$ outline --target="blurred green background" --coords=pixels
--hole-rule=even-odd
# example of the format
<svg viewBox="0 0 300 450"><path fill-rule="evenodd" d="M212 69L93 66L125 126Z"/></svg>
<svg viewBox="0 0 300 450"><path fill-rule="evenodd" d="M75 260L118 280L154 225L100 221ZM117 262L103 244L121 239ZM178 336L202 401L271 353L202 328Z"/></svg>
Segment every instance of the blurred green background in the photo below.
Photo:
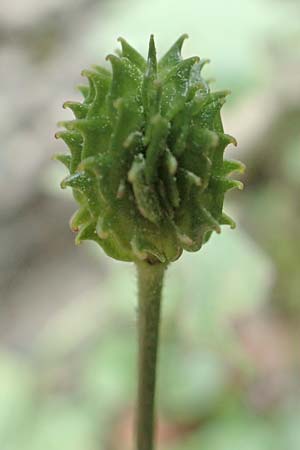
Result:
<svg viewBox="0 0 300 450"><path fill-rule="evenodd" d="M184 48L184 56L198 54L213 61L206 70L207 78L216 77L215 88L231 88L232 95L224 108L225 131L237 137L239 148L226 153L246 163L245 192L229 194L226 208L238 221L237 231L223 230L221 236L216 236L197 254L186 254L168 270L163 308L162 343L160 354L158 397L160 450L300 450L300 360L299 356L300 290L300 147L300 0L258 0L187 0L179 3L169 0L101 0L36 0L16 1L2 0L0 20L1 83L0 88L0 193L0 450L128 450L132 448L131 433L136 383L135 346L136 294L134 267L109 260L94 243L76 247L67 223L76 206L69 194L59 190L59 182L66 172L59 164L50 161L51 154L67 150L53 139L57 121L69 117L60 105L66 100L81 98L73 87L80 82L80 70L94 63L104 63L105 56L118 46L116 39L120 34L145 54L150 33L154 32L160 56L184 31L191 35Z"/></svg>

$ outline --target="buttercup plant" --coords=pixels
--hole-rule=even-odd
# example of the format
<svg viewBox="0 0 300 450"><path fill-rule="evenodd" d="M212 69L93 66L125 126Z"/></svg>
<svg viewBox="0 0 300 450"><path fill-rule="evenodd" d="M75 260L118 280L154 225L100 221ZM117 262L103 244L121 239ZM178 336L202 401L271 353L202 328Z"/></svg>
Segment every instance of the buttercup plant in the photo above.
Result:
<svg viewBox="0 0 300 450"><path fill-rule="evenodd" d="M57 138L62 138L70 149L70 155L56 155L56 159L64 163L70 173L61 183L62 188L71 187L79 208L70 220L71 229L77 233L76 244L88 239L98 243L107 255L119 260L135 262L138 275L138 302L139 380L136 420L136 450L153 450L155 380L161 296L164 274L168 265L179 258L184 250L193 252L199 250L214 231L220 233L222 225L235 226L234 221L223 212L224 193L233 187L242 188L242 184L227 177L234 171L243 171L243 165L235 160L223 161L223 153L228 144L236 144L235 138L224 133L220 113L229 91L211 92L208 84L201 74L202 68L209 61L194 57L183 59L181 55L182 44L187 37L184 33L158 62L153 35L150 39L147 61L121 37L121 50L116 55L107 55L113 72L98 66L82 72L88 81L88 86L79 86L85 100L81 103L68 101L63 106L73 111L76 119L59 123L66 129L55 134Z"/></svg>

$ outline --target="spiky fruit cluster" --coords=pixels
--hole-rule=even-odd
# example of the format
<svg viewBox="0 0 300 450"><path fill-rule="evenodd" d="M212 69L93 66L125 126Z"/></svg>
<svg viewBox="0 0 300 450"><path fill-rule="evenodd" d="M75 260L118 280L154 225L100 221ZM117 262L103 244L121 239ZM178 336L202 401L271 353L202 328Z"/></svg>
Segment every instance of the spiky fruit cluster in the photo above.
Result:
<svg viewBox="0 0 300 450"><path fill-rule="evenodd" d="M93 239L113 258L126 261L146 260L152 263L159 262L167 263L178 258L184 250L197 252L215 230L219 234L222 223L234 227L234 222L222 212L224 193L234 187L241 187L241 183L229 179L228 175L234 171L241 171L243 166L237 161L223 161L224 148L231 143L235 144L235 139L223 132L220 111L228 91L212 92L201 75L202 66L208 61L193 57L182 60L181 51L182 45L187 35L182 35L158 63L154 41L151 35L147 61L121 37L122 50L118 56L107 55L112 67L112 73L98 65L81 73L88 79L89 87L79 87L84 97L83 103L67 102L63 106L72 109L76 119L60 123L67 130L56 133L56 137L64 139L72 154L55 156L68 167L70 174L60 185L64 188L70 186L80 207L71 219L71 229L77 232L76 242Z"/></svg>

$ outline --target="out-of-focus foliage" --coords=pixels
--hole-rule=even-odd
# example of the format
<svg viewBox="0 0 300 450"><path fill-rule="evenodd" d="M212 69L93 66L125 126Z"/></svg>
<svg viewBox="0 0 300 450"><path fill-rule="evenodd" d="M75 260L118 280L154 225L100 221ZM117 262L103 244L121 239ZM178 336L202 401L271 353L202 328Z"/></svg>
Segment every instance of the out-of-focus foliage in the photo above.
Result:
<svg viewBox="0 0 300 450"><path fill-rule="evenodd" d="M28 450L41 448L55 450L58 441L66 449L105 449L119 413L133 406L135 391L135 358L136 354L134 312L134 284L129 282L133 270L121 265L114 268L102 287L99 302L104 301L101 309L106 323L100 327L93 317L99 305L87 301L85 305L72 305L56 320L49 324L45 333L39 337L35 353L35 366L23 365L3 356L1 376L4 395L2 402L15 417L9 417L4 421L0 442L7 442L7 450L24 441L28 443ZM238 395L232 385L232 370L239 363L241 349L234 341L230 328L230 321L234 314L244 314L263 302L269 289L272 272L270 262L243 233L236 231L236 241L228 230L222 238L215 237L208 245L207 251L182 260L170 270L166 286L163 318L159 392L159 402L165 419L187 425L221 414L227 416L227 409L231 410L231 404L239 402ZM16 420L15 409L21 420L19 434L15 433ZM217 288L228 284L228 291L221 297ZM252 274L253 290L247 276L249 270ZM243 364L245 372L248 364L244 360Z"/></svg>

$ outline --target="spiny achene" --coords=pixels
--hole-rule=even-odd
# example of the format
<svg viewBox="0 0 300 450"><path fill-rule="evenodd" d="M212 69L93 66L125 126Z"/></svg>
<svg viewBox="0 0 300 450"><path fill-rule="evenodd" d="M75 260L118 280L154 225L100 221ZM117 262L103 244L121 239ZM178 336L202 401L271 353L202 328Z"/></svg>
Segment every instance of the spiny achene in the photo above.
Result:
<svg viewBox="0 0 300 450"><path fill-rule="evenodd" d="M160 262L166 264L179 258L183 250L196 251L207 241L213 231L220 233L221 225L235 226L233 221L222 211L225 191L235 187L242 188L242 184L227 177L233 171L243 171L243 165L235 160L223 161L223 154L227 144L236 144L235 139L224 133L220 113L229 91L211 92L208 83L201 77L201 70L207 61L194 57L183 59L181 55L182 44L188 35L182 35L164 56L157 62L154 39L151 35L147 61L122 38L119 39L122 49L117 55L107 55L112 67L112 72L98 66L82 72L90 85L78 87L84 96L84 103L66 102L63 107L72 109L76 119L59 123L67 130L56 133L56 137L63 139L70 149L71 155L56 155L56 159L64 163L71 173L61 183L62 188L71 187L79 207L70 222L72 230L77 232L76 242L95 240L108 255L119 260L128 261L146 260L151 263Z"/></svg>

